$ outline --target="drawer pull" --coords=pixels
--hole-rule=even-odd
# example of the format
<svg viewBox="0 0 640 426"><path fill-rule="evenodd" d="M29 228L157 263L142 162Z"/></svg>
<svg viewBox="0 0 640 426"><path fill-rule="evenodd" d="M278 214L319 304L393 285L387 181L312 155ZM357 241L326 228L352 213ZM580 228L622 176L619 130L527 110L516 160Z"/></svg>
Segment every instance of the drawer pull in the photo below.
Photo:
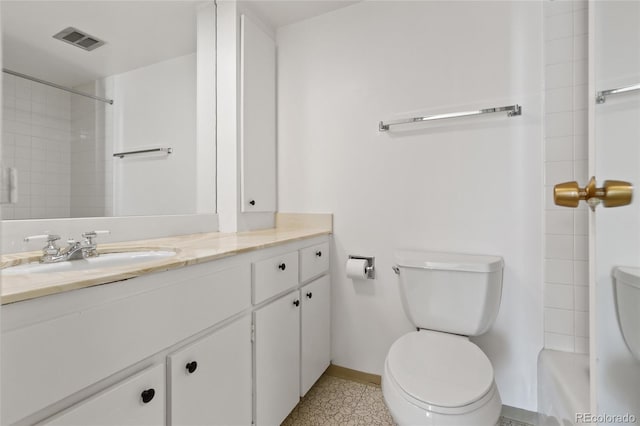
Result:
<svg viewBox="0 0 640 426"><path fill-rule="evenodd" d="M141 393L142 402L146 404L147 403L148 403L154 398L155 394L155 390L152 388L145 390Z"/></svg>
<svg viewBox="0 0 640 426"><path fill-rule="evenodd" d="M185 367L187 370L189 374L191 374L195 372L197 368L198 365L196 361L192 361L192 362L187 363Z"/></svg>
<svg viewBox="0 0 640 426"><path fill-rule="evenodd" d="M284 263L282 263L278 265L278 268L283 271L286 269L286 264Z"/></svg>
<svg viewBox="0 0 640 426"><path fill-rule="evenodd" d="M307 298L311 299L312 297L312 292L307 292L309 293L306 293Z"/></svg>
<svg viewBox="0 0 640 426"><path fill-rule="evenodd" d="M251 206L255 206L256 203L255 200L250 200L249 203Z"/></svg>
<svg viewBox="0 0 640 426"><path fill-rule="evenodd" d="M300 300L297 299L293 301L293 306L294 304L297 308L300 304Z"/></svg>
<svg viewBox="0 0 640 426"><path fill-rule="evenodd" d="M319 250L315 252L315 254L317 257L321 257L322 256L322 252Z"/></svg>

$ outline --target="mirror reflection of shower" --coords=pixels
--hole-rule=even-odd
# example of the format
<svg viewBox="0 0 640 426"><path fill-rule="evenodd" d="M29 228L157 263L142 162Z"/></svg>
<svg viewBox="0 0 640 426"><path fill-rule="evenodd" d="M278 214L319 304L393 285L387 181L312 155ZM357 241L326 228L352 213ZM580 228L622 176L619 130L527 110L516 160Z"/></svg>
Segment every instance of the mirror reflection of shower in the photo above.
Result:
<svg viewBox="0 0 640 426"><path fill-rule="evenodd" d="M197 77L196 43L198 15L203 9L200 1L122 1L75 1L1 1L3 107L2 168L15 168L17 176L17 202L0 206L2 220L147 215L195 214L197 207L196 83ZM150 151L157 148L159 153L114 158L113 153Z"/></svg>

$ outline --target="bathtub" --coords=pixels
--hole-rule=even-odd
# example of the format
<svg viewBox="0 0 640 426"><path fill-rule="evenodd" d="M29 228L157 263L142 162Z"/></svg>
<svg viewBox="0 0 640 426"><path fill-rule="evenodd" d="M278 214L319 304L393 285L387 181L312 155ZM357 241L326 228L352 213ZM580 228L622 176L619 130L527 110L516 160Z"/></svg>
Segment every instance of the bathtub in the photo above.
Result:
<svg viewBox="0 0 640 426"><path fill-rule="evenodd" d="M589 356L585 354L570 353L547 349L543 349L540 353L538 359L538 411L540 416L539 425L554 425L571 426L576 424L576 413L586 413L590 411L589 406Z"/></svg>

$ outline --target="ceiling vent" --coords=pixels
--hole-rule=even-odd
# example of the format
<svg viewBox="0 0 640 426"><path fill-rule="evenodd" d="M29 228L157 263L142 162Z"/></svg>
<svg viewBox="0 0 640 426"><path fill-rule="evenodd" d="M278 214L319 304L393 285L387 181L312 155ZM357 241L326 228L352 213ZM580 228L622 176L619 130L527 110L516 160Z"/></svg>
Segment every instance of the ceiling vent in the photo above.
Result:
<svg viewBox="0 0 640 426"><path fill-rule="evenodd" d="M72 27L69 27L52 36L57 39L73 45L87 51L91 51L105 44L105 42L84 32Z"/></svg>

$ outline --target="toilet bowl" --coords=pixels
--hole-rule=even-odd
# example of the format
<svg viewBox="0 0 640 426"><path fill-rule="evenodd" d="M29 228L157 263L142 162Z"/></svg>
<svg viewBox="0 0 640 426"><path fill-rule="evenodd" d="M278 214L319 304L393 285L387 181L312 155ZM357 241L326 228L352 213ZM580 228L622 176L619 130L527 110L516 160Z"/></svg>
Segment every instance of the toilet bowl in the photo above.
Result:
<svg viewBox="0 0 640 426"><path fill-rule="evenodd" d="M403 335L392 344L386 357L382 378L383 397L392 416L398 425L463 426L493 426L498 423L502 407L501 400L494 378L493 366L487 356L466 336L475 336L485 333L495 321L501 298L503 261L501 257L495 256L431 252L401 251L396 254L397 264L394 269L399 275L404 308L409 318L418 330Z"/></svg>
<svg viewBox="0 0 640 426"><path fill-rule="evenodd" d="M492 366L485 354L465 337L425 330L405 334L392 345L385 362L382 384L383 395L392 416L399 425L494 426L499 420L501 409L501 400L494 381Z"/></svg>

